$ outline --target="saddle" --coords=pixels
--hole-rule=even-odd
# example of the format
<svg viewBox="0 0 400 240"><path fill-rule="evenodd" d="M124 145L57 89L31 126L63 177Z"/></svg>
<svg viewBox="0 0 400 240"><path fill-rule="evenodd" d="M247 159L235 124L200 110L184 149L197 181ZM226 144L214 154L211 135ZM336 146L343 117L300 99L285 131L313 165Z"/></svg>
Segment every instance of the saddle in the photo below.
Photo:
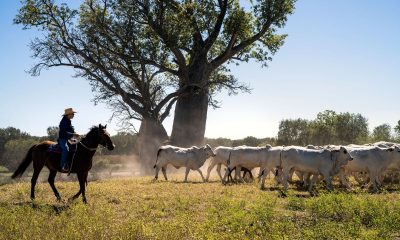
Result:
<svg viewBox="0 0 400 240"><path fill-rule="evenodd" d="M58 143L54 144L53 144L48 147L47 152L59 154L61 155L61 149ZM74 141L68 140L67 144L68 144L70 154L76 152L78 142Z"/></svg>

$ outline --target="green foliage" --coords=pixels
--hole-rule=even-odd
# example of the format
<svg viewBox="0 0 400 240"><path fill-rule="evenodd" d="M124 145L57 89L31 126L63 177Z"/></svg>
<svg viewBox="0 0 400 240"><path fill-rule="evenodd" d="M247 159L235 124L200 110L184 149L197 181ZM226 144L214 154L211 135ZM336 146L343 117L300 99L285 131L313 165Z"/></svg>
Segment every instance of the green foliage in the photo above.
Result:
<svg viewBox="0 0 400 240"><path fill-rule="evenodd" d="M383 124L374 128L373 132L371 138L372 136L373 141L391 141L393 140L391 130L391 126L388 124Z"/></svg>
<svg viewBox="0 0 400 240"><path fill-rule="evenodd" d="M4 152L5 145L9 140L20 139L25 139L30 138L30 135L27 133L23 132L20 130L13 127L10 127L6 128L0 128L0 160Z"/></svg>
<svg viewBox="0 0 400 240"><path fill-rule="evenodd" d="M55 126L49 126L47 129L47 134L48 140L56 142L58 138L59 132L59 127Z"/></svg>
<svg viewBox="0 0 400 240"><path fill-rule="evenodd" d="M264 146L268 144L272 145L276 145L276 139L274 138L256 138L252 136L248 136L248 137L241 139L237 139L233 140L225 138L220 138L214 139L206 138L206 144L210 144L212 147L223 146L232 147L245 145L248 146Z"/></svg>
<svg viewBox="0 0 400 240"><path fill-rule="evenodd" d="M346 112L344 113L337 113L327 109L326 111L318 113L317 118L313 120L297 119L293 120L289 119L280 121L277 143L283 145L306 145L311 144L316 145L339 144L347 144L354 143L358 144L367 142L368 138L368 120L360 114L354 114Z"/></svg>
<svg viewBox="0 0 400 240"><path fill-rule="evenodd" d="M33 139L31 138L29 139L19 139L9 140L5 145L5 151L1 160L0 164L6 166L8 169L13 170L17 167L26 155L29 149L29 148L38 143L37 139Z"/></svg>
<svg viewBox="0 0 400 240"><path fill-rule="evenodd" d="M309 131L309 126L310 124L308 120L301 119L299 118L300 119L290 120L282 120L279 125L278 139L277 140L278 144L283 145L306 145L309 141L310 132Z"/></svg>
<svg viewBox="0 0 400 240"><path fill-rule="evenodd" d="M104 150L100 149L99 150L97 154L100 155L127 155L136 154L138 153L137 144L137 136L138 135L125 132L119 132L115 135L111 136L111 138L116 147L113 151Z"/></svg>

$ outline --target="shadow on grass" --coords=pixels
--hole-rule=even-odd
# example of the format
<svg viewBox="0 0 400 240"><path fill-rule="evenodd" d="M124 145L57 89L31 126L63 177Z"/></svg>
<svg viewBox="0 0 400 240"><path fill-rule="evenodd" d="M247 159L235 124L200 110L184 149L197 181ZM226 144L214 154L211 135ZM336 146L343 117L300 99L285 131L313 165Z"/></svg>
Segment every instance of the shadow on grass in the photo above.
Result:
<svg viewBox="0 0 400 240"><path fill-rule="evenodd" d="M20 201L22 202L4 203L0 203L1 208L2 207L10 207L10 205L15 206L19 206L24 207L24 206L28 207L32 207L32 209L39 211L48 211L52 212L56 214L59 214L67 210L69 210L71 205L76 204L74 203L64 203L52 204L42 203L38 203L34 201Z"/></svg>

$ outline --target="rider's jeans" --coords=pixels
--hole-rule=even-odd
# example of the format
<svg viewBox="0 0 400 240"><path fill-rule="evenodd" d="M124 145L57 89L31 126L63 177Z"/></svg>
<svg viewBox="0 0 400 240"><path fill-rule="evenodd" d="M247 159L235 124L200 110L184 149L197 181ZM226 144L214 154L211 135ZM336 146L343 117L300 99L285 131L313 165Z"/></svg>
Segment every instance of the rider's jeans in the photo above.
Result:
<svg viewBox="0 0 400 240"><path fill-rule="evenodd" d="M67 162L68 155L69 151L69 148L67 142L69 140L65 139L59 139L58 142L60 146L62 154L61 152L61 169Z"/></svg>

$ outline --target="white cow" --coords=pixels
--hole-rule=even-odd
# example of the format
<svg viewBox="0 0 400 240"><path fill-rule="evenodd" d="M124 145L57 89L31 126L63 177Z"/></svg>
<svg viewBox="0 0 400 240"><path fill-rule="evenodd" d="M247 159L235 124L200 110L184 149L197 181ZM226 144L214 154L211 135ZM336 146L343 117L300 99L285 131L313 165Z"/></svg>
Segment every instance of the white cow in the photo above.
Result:
<svg viewBox="0 0 400 240"><path fill-rule="evenodd" d="M154 167L156 171L155 179L158 179L158 173L161 167L165 180L168 180L166 174L166 168L168 164L172 164L175 168L186 167L185 178L184 182L187 182L187 177L190 170L195 170L199 172L204 182L205 180L201 171L200 168L209 157L216 156L208 143L206 146L199 148L194 146L190 148L184 148L168 145L160 147L157 153L157 158L156 163Z"/></svg>
<svg viewBox="0 0 400 240"><path fill-rule="evenodd" d="M284 190L287 191L288 185L288 179L290 170L294 169L299 171L313 174L313 177L308 189L311 193L313 186L317 180L319 175L322 175L327 185L328 190L332 190L331 177L337 174L342 166L343 166L353 159L349 152L344 147L340 147L339 150L330 150L326 149L318 150L307 149L303 147L290 146L283 149L281 159L281 164L283 179Z"/></svg>
<svg viewBox="0 0 400 240"><path fill-rule="evenodd" d="M377 186L381 184L380 178L386 170L400 170L400 150L398 146L387 148L382 148L374 146L368 146L370 147L358 148L349 148L349 153L353 156L354 160L350 162L345 166L341 170L339 175L341 183L348 188L351 189L350 185L346 179L346 174L357 172L367 172L370 181L368 185L372 185L374 191L378 190Z"/></svg>
<svg viewBox="0 0 400 240"><path fill-rule="evenodd" d="M240 173L242 166L248 169L252 169L258 167L260 168L259 176L261 176L261 184L260 188L263 189L265 182L265 178L268 174L271 171L275 168L280 165L280 153L283 147L272 147L271 145L267 145L264 147L253 147L245 146L237 147L231 150L229 158L227 163L228 167L228 170L230 170L236 167L236 176L242 181L244 181ZM225 180L228 171L225 174L224 178Z"/></svg>
<svg viewBox="0 0 400 240"><path fill-rule="evenodd" d="M223 180L221 173L221 167L222 165L227 166L227 162L228 160L230 151L234 148L230 147L228 147L220 146L214 149L215 156L211 158L208 169L207 170L206 181L208 181L210 174L211 170L217 165L217 172L221 180L222 182Z"/></svg>

